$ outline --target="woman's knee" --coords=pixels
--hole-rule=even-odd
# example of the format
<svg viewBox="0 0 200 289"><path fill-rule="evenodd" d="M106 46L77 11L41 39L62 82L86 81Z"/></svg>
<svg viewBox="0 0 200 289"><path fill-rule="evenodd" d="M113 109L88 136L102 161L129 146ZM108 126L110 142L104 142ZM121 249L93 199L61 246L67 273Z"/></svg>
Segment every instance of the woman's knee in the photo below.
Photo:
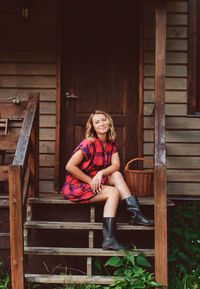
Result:
<svg viewBox="0 0 200 289"><path fill-rule="evenodd" d="M121 172L117 171L115 172L111 175L110 174L109 180L111 184L115 184L115 183L123 180L123 176L122 176Z"/></svg>
<svg viewBox="0 0 200 289"><path fill-rule="evenodd" d="M109 189L108 194L108 198L111 198L115 200L119 200L120 196L120 192L114 187L111 186Z"/></svg>

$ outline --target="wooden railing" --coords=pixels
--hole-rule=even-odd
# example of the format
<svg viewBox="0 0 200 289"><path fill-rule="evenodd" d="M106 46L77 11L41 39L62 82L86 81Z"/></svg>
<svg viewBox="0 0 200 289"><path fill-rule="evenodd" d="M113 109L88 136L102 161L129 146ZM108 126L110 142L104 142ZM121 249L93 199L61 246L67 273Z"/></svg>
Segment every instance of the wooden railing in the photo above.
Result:
<svg viewBox="0 0 200 289"><path fill-rule="evenodd" d="M9 188L10 212L10 239L11 261L11 265L12 289L24 289L24 253L23 230L23 217L26 206L26 198L37 196L38 190L38 170L39 158L38 154L39 148L39 94L30 94L23 121L22 126L13 161L8 170Z"/></svg>
<svg viewBox="0 0 200 289"><path fill-rule="evenodd" d="M155 204L154 208L155 212L155 276L157 281L167 286L167 191L166 172L167 174L166 165L166 150L165 127L165 82L166 36L166 7L165 0L156 0L156 30L155 53L155 95L154 118L155 118L154 125L154 166L154 198Z"/></svg>

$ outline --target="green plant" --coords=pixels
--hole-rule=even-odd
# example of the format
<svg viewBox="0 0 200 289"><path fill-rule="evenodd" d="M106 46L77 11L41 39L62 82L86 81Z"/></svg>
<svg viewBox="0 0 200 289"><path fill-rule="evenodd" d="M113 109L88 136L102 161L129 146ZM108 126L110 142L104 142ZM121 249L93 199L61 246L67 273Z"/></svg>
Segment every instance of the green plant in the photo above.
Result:
<svg viewBox="0 0 200 289"><path fill-rule="evenodd" d="M151 268L151 264L148 261L143 253L139 253L136 257L133 251L127 251L125 255L122 257L115 256L110 258L106 263L105 266L115 267L114 275L117 276L112 284L102 288L106 289L109 288L122 289L126 289L143 288L148 289L156 287L163 287L163 285L155 281L154 274L146 271L143 267Z"/></svg>
<svg viewBox="0 0 200 289"><path fill-rule="evenodd" d="M200 288L200 267L199 263L200 253L200 201L194 201L192 202L188 202L183 205L176 207L172 212L172 216L170 219L169 246L170 247L168 262L169 260L169 289L193 289Z"/></svg>
<svg viewBox="0 0 200 289"><path fill-rule="evenodd" d="M3 289L7 289L11 288L10 275L8 273L4 273L0 268L0 288ZM0 267L4 264L2 263L4 262L0 261Z"/></svg>

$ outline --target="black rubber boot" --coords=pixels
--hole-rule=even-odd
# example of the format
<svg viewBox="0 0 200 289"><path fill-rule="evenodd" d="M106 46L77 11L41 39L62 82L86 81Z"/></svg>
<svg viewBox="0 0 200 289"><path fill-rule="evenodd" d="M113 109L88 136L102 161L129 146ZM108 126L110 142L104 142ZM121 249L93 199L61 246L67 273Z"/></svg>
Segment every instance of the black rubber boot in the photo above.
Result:
<svg viewBox="0 0 200 289"><path fill-rule="evenodd" d="M134 196L130 196L124 200L127 209L130 214L130 216L129 223L132 225L137 225L152 226L154 225L154 221L144 216L143 215L141 211L136 197Z"/></svg>
<svg viewBox="0 0 200 289"><path fill-rule="evenodd" d="M128 249L131 247L123 244L120 244L116 239L115 235L116 219L117 218L109 217L105 217L107 218L103 218L103 240L102 249L105 250L113 250Z"/></svg>

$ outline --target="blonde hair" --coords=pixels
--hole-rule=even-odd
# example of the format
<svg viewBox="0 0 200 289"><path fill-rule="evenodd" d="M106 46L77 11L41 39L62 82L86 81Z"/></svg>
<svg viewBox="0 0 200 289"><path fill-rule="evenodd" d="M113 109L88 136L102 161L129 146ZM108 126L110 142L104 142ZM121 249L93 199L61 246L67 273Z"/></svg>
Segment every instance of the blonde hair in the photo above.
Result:
<svg viewBox="0 0 200 289"><path fill-rule="evenodd" d="M88 138L92 140L97 137L96 132L94 129L93 124L93 119L94 115L98 114L102 114L109 120L110 126L109 131L107 133L107 139L110 140L114 140L116 136L116 133L114 128L113 121L110 115L103 111L99 110L95 110L94 112L90 114L89 118L86 124L86 135L85 133L86 138Z"/></svg>

